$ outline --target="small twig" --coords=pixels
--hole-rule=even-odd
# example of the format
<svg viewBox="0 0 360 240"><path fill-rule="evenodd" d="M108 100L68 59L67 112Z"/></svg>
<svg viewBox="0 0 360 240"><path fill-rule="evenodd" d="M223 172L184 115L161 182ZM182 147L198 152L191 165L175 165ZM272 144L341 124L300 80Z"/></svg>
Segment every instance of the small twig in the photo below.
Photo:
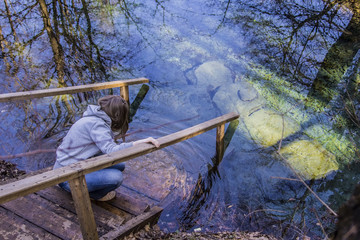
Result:
<svg viewBox="0 0 360 240"><path fill-rule="evenodd" d="M244 218L246 218L251 215L257 212L265 212L269 211L282 213L286 213L285 211L273 209L257 209L259 210L255 210L251 212L244 216Z"/></svg>
<svg viewBox="0 0 360 240"><path fill-rule="evenodd" d="M38 149L36 150L27 152L18 154L14 154L8 155L0 156L0 160L3 160L16 158L28 156L38 154L45 153L56 152L56 149Z"/></svg>
<svg viewBox="0 0 360 240"><path fill-rule="evenodd" d="M335 211L332 210L318 195L309 187L298 173L293 169L291 165L287 164L288 166L296 176L307 189L322 203L334 216L338 216ZM286 162L287 161L286 158L283 157L280 152L278 152L279 156Z"/></svg>
<svg viewBox="0 0 360 240"><path fill-rule="evenodd" d="M278 152L280 152L282 146L283 136L284 138L285 125L285 121L283 113L281 116L282 118L282 123L283 125L281 138L279 143Z"/></svg>
<svg viewBox="0 0 360 240"><path fill-rule="evenodd" d="M334 211L318 196L305 182L302 178L293 168L290 164L287 164L287 165L292 171L300 181L315 197L317 199L335 216L338 216L335 211ZM281 145L284 135L283 136L284 132L285 126L283 114L282 113L282 118L283 120L282 125L283 123L282 136L280 141L280 145L277 152L282 159L283 159L285 163L287 163L287 159L284 157L283 156L280 151L281 151Z"/></svg>
<svg viewBox="0 0 360 240"><path fill-rule="evenodd" d="M324 229L322 224L317 213L316 209L313 209L317 219L322 231L325 236L325 240L328 240L329 239L327 233L325 231L325 229Z"/></svg>
<svg viewBox="0 0 360 240"><path fill-rule="evenodd" d="M289 178L281 177L276 177L272 176L271 178L275 179L279 179L293 181L295 181L302 182L298 179Z"/></svg>

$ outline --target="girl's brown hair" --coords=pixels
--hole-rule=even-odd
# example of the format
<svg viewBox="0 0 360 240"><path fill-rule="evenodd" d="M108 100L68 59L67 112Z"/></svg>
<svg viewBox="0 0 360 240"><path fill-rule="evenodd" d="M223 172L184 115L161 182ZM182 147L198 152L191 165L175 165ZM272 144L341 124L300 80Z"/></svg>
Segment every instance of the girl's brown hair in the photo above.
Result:
<svg viewBox="0 0 360 240"><path fill-rule="evenodd" d="M128 104L121 96L115 95L111 95L100 98L98 101L98 105L99 105L101 110L102 110L110 117L111 121L111 127L112 131L116 131L120 132L121 135L125 135L128 129L128 120L129 108Z"/></svg>

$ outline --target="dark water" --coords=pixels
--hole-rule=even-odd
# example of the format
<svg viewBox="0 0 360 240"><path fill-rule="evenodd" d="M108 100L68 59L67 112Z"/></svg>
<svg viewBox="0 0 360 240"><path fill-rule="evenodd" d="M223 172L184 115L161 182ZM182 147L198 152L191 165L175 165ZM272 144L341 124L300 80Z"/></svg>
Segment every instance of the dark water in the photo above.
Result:
<svg viewBox="0 0 360 240"><path fill-rule="evenodd" d="M298 181L292 181L296 176L277 152L280 141L273 136L281 134L281 116L285 117L286 134L281 142L283 148L295 142L316 140L335 160L337 169L305 182L335 211L347 198L359 179L357 158L359 117L358 75L359 23L359 4L345 1L292 1L214 1L210 0L180 1L176 0L116 1L14 1L4 0L1 4L0 26L1 48L1 89L3 93L116 80L143 76L150 79L149 90L132 121L131 129L152 128L165 123L189 119L135 136L140 138L149 135L159 137L231 111L240 112L241 118L221 163L213 166L212 158L215 152L215 132L211 131L168 150L183 160L175 166L186 174L190 187L186 188L184 197L169 200L159 222L160 227L166 231L201 229L205 231L236 230L263 231L285 239L294 239L298 236L310 236L314 239L324 239L321 224L329 235L334 229L334 219L326 208ZM102 91L95 93L41 99L0 105L1 119L1 155L21 153L40 148L55 148L73 122L79 117L87 104L95 102L98 97L112 92ZM52 165L55 154L39 154L11 160L23 169L33 170ZM132 86L130 90L131 98L135 97L140 87Z"/></svg>

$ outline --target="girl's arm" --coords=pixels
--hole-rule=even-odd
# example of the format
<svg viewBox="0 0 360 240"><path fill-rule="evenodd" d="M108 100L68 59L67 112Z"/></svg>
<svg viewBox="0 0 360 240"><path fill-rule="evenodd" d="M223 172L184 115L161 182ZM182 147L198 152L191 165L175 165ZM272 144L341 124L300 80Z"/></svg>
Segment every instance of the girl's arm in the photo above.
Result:
<svg viewBox="0 0 360 240"><path fill-rule="evenodd" d="M161 146L160 145L160 143L158 142L159 141L151 137L148 137L148 138L140 140L134 141L133 144L134 146L139 144L142 143L150 143L156 146L157 147Z"/></svg>

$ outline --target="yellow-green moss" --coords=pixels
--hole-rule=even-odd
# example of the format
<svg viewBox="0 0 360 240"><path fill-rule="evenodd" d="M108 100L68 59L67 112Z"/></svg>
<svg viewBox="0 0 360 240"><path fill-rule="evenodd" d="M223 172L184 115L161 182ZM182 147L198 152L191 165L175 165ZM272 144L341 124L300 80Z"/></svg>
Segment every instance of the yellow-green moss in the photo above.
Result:
<svg viewBox="0 0 360 240"><path fill-rule="evenodd" d="M285 116L283 122L283 117L276 112L270 109L261 109L257 111L244 118L244 121L249 132L253 139L258 142L262 145L266 147L272 146L283 138L295 133L300 130L300 126L296 122L289 118ZM284 134L283 131L283 126L284 128Z"/></svg>
<svg viewBox="0 0 360 240"><path fill-rule="evenodd" d="M306 179L316 179L321 178L325 176L332 171L336 171L339 167L335 159L335 156L328 151L319 143L315 140L311 141L305 140L300 140L291 143L281 149L280 153L285 157L287 161L295 171L301 175Z"/></svg>

